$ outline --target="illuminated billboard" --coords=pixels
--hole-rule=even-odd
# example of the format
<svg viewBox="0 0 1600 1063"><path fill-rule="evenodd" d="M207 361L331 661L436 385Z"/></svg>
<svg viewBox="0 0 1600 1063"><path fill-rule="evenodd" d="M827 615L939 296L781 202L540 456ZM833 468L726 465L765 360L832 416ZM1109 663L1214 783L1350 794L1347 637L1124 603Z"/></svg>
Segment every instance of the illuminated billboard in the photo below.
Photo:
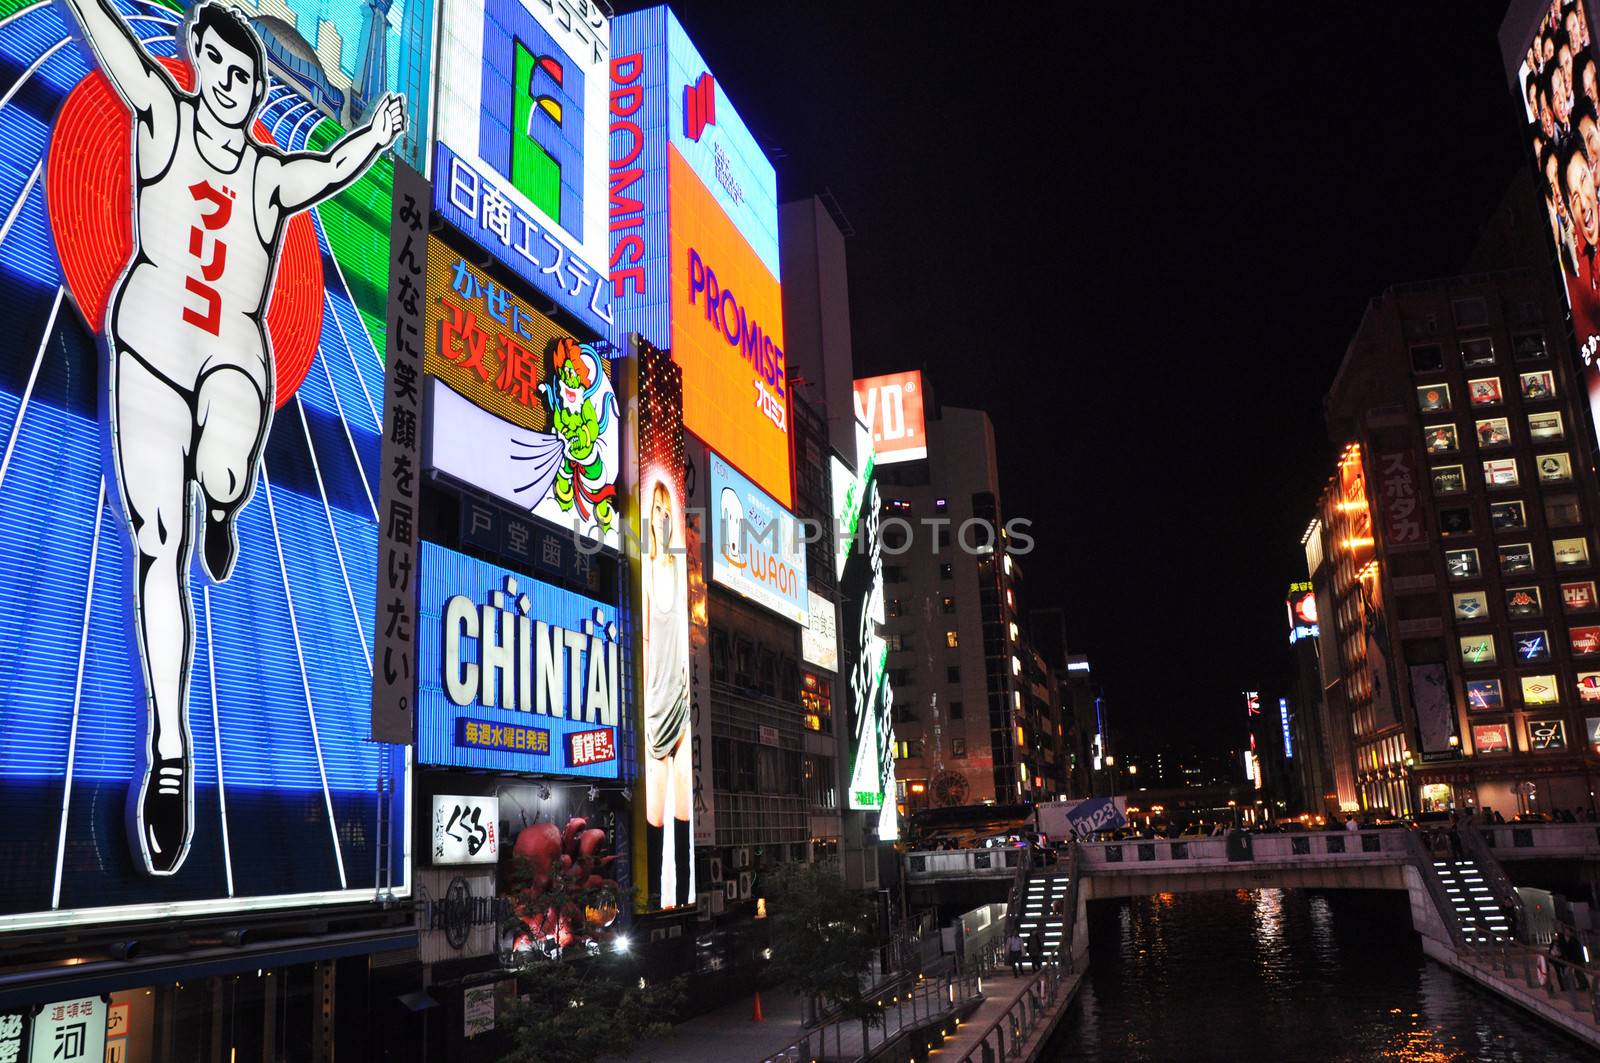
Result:
<svg viewBox="0 0 1600 1063"><path fill-rule="evenodd" d="M619 16L612 24L610 258L616 336L631 330L670 350L684 373L684 426L785 507L792 503L788 380L784 349L774 170L672 13L664 6Z"/></svg>
<svg viewBox="0 0 1600 1063"><path fill-rule="evenodd" d="M0 114L0 203L0 304L17 340L0 380L0 565L7 593L0 600L0 796L14 819L0 883L0 930L376 899L381 890L409 893L406 750L370 741L379 506L391 500L377 465L386 401L384 366L395 175L389 151L405 127L407 107L369 67L370 100L314 93L279 77L281 45L256 20L213 5L185 12L115 1L96 5L38 4L14 10L0 27L0 46L20 73ZM236 132L233 166L201 151L191 131L198 120ZM247 91L220 97L190 90L219 76L217 55L231 60ZM329 26L360 26L360 4L338 3ZM335 167L321 151L337 142L352 165Z"/></svg>
<svg viewBox="0 0 1600 1063"><path fill-rule="evenodd" d="M418 643L419 679L417 757L422 764L619 779L631 720L624 694L627 659L618 629L617 608L427 542L422 546L421 603Z"/></svg>
<svg viewBox="0 0 1600 1063"><path fill-rule="evenodd" d="M1286 604L1290 633L1290 643L1293 644L1303 638L1315 638L1321 636L1313 584L1307 580L1290 584L1286 597Z"/></svg>
<svg viewBox="0 0 1600 1063"><path fill-rule="evenodd" d="M618 490L620 414L612 378L613 368L609 342L583 343L437 239L430 236L424 319L424 367L432 382L426 447L427 465L457 480L509 502L563 529L617 550L621 543Z"/></svg>
<svg viewBox="0 0 1600 1063"><path fill-rule="evenodd" d="M691 628L690 601L692 554L688 544L685 434L681 418L681 371L667 354L643 342L638 347L639 402L638 435L637 577L643 668L643 749L645 802L635 804L635 825L644 833L647 866L635 876L636 909L676 908L696 902L694 849L697 806L708 795L709 778L697 774L697 707L691 675Z"/></svg>
<svg viewBox="0 0 1600 1063"><path fill-rule="evenodd" d="M715 453L709 457L711 496L709 500L710 543L712 554L711 574L714 581L804 627L808 613L806 558L800 524L797 519Z"/></svg>
<svg viewBox="0 0 1600 1063"><path fill-rule="evenodd" d="M1596 47L1590 4L1571 0L1513 4L1499 33L1505 68L1526 120L1524 143L1531 151L1536 173L1536 187L1545 207L1541 219L1561 276L1578 350L1584 364L1591 411L1600 412L1600 250L1600 201L1596 201L1600 172L1600 55ZM1517 359L1542 358L1549 352L1542 336L1512 336ZM1553 383L1547 374L1524 374L1523 395L1531 400L1553 397ZM1530 376L1536 381L1532 390L1525 379Z"/></svg>
<svg viewBox="0 0 1600 1063"><path fill-rule="evenodd" d="M887 671L888 645L880 632L885 619L885 594L879 529L881 506L876 480L862 478L859 498L854 504L859 507L859 533L847 541L848 557L841 583L845 631L856 650L856 663L848 678L852 716L851 766L847 808L878 812L877 830L880 841L898 838L893 721L893 695ZM843 463L834 457L835 476ZM842 503L836 493L836 506Z"/></svg>
<svg viewBox="0 0 1600 1063"><path fill-rule="evenodd" d="M528 0L444 0L439 11L437 101L433 163L434 206L445 219L598 336L617 341L608 274L607 201L607 125L611 28L600 4L552 4Z"/></svg>
<svg viewBox="0 0 1600 1063"><path fill-rule="evenodd" d="M801 632L802 660L830 672L837 672L839 664L837 621L837 608L830 599L813 591L808 591L808 627Z"/></svg>
<svg viewBox="0 0 1600 1063"><path fill-rule="evenodd" d="M927 449L922 378L920 371L908 371L853 381L856 419L870 427L872 440L879 464L890 464L927 458Z"/></svg>

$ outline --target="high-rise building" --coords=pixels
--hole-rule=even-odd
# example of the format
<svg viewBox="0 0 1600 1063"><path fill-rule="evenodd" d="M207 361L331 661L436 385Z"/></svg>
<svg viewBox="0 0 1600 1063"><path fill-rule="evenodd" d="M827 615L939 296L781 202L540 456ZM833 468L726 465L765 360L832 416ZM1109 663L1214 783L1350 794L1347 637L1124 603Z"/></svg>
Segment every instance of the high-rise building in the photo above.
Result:
<svg viewBox="0 0 1600 1063"><path fill-rule="evenodd" d="M1307 541L1321 627L1321 659L1340 803L1404 812L1487 806L1508 816L1521 811L1592 806L1591 774L1600 764L1589 738L1600 719L1600 624L1591 529L1599 505L1581 385L1564 351L1565 315L1547 278L1537 271L1514 271L1395 286L1370 304L1325 401L1330 437L1342 448ZM1346 770L1339 744L1351 742Z"/></svg>

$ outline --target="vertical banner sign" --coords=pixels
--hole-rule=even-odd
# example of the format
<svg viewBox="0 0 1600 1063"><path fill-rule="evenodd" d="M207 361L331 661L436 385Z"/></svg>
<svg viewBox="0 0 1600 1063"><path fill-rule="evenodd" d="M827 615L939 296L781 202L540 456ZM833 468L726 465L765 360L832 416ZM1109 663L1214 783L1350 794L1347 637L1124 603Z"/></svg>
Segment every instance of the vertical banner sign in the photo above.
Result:
<svg viewBox="0 0 1600 1063"><path fill-rule="evenodd" d="M418 682L414 641L417 624L417 577L422 407L422 323L427 249L426 222L429 187L420 174L403 163L395 163L394 213L391 225L385 375L385 423L380 447L379 540L371 733L374 740L402 744L411 743Z"/></svg>
<svg viewBox="0 0 1600 1063"><path fill-rule="evenodd" d="M712 741L710 695L711 656L709 646L708 601L705 566L705 544L709 474L704 445L686 436L685 490L686 504L686 552L689 576L691 711L694 747L694 830L696 847L715 845L714 796L712 786Z"/></svg>
<svg viewBox="0 0 1600 1063"><path fill-rule="evenodd" d="M689 579L685 523L685 441L681 415L682 373L668 355L641 341L639 348L638 476L639 572L643 667L643 745L647 873L640 890L649 898L639 907L669 909L695 903L693 847L693 742L690 704Z"/></svg>
<svg viewBox="0 0 1600 1063"><path fill-rule="evenodd" d="M1420 734L1421 752L1424 760L1446 758L1456 751L1449 741L1456 733L1452 700L1444 666L1438 663L1410 665L1411 692Z"/></svg>
<svg viewBox="0 0 1600 1063"><path fill-rule="evenodd" d="M1416 457L1410 449L1378 455L1380 486L1386 537L1385 542L1390 545L1403 545L1423 542L1425 535L1418 503Z"/></svg>

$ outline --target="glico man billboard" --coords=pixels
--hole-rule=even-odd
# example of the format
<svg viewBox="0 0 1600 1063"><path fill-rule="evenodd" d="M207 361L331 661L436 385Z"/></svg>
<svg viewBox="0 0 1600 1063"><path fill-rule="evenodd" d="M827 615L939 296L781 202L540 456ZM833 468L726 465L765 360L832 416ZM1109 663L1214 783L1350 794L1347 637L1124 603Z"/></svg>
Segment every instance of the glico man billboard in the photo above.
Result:
<svg viewBox="0 0 1600 1063"><path fill-rule="evenodd" d="M1505 68L1526 120L1524 140L1537 171L1536 187L1545 205L1542 218L1562 279L1578 351L1584 365L1591 410L1600 412L1600 253L1600 51L1595 47L1593 10L1587 0L1513 0L1501 25L1500 42ZM1545 337L1535 334L1511 336L1517 360L1541 357L1547 352ZM1524 382L1526 397L1552 397L1547 392L1530 394Z"/></svg>
<svg viewBox="0 0 1600 1063"><path fill-rule="evenodd" d="M67 0L14 9L0 26L0 45L14 74L0 116L0 308L17 344L0 369L0 671L0 796L11 817L0 873L0 929L373 899L381 887L408 893L405 749L370 741L379 507L391 497L377 461L389 401L384 372L391 225L401 214L425 220L426 205L397 197L391 149L406 127L408 108L380 65L286 80L281 4L270 23L214 2L183 11L120 0ZM290 4L309 32L361 31L360 3ZM382 21L368 27L382 45L390 32Z"/></svg>
<svg viewBox="0 0 1600 1063"><path fill-rule="evenodd" d="M664 6L619 16L612 24L611 94L610 259L613 303L619 332L633 331L670 352L683 370L685 427L785 507L792 506L788 376L783 347L775 171L673 14Z"/></svg>

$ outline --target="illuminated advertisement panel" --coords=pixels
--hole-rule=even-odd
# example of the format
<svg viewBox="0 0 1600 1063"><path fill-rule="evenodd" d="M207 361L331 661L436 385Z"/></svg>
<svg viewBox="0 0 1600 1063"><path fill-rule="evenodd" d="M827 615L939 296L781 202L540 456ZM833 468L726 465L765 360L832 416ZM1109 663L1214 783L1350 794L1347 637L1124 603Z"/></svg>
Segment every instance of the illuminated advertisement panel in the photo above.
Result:
<svg viewBox="0 0 1600 1063"><path fill-rule="evenodd" d="M599 336L616 340L607 264L607 126L611 27L599 4L544 4L533 0L446 0L439 11L436 140L432 169L435 208L450 223Z"/></svg>
<svg viewBox="0 0 1600 1063"><path fill-rule="evenodd" d="M792 502L787 370L783 347L775 172L668 8L657 7L621 16L613 22L610 112L611 143L610 266L618 335L631 330L670 350L684 371L684 426L787 508Z"/></svg>
<svg viewBox="0 0 1600 1063"><path fill-rule="evenodd" d="M927 458L923 384L920 371L907 371L854 381L854 405L857 419L870 427L873 444L879 464L890 464Z"/></svg>
<svg viewBox="0 0 1600 1063"><path fill-rule="evenodd" d="M417 758L423 764L615 779L620 777L630 720L623 694L626 658L617 627L617 608L426 542L422 549L421 604L418 637L419 696Z"/></svg>
<svg viewBox="0 0 1600 1063"><path fill-rule="evenodd" d="M1313 638L1320 637L1320 628L1313 584L1307 580L1290 584L1286 597L1286 608L1288 615L1291 645L1303 638Z"/></svg>
<svg viewBox="0 0 1600 1063"><path fill-rule="evenodd" d="M1596 47L1590 3L1552 0L1547 3L1513 3L1499 32L1505 68L1526 120L1524 141L1537 173L1536 187L1545 205L1541 220L1554 253L1571 313L1571 322L1585 374L1591 410L1600 413L1600 273L1600 210L1596 190L1600 175L1600 53ZM1549 398L1554 389L1548 374L1523 374L1535 378L1534 389L1522 380L1524 398Z"/></svg>
<svg viewBox="0 0 1600 1063"><path fill-rule="evenodd" d="M837 608L831 600L813 591L808 591L808 612L809 626L801 632L802 657L805 662L831 672L837 672L839 663L837 629Z"/></svg>
<svg viewBox="0 0 1600 1063"><path fill-rule="evenodd" d="M687 550L687 500L685 435L681 419L681 371L668 355L647 344L638 345L639 398L638 446L638 573L643 671L644 840L648 866L635 879L637 909L675 908L696 903L693 851L696 807L696 735L691 675L690 554ZM640 804L635 801L635 825L639 828Z"/></svg>
<svg viewBox="0 0 1600 1063"><path fill-rule="evenodd" d="M430 237L424 320L424 366L431 382L426 450L427 465L459 481L503 499L563 529L616 550L621 543L618 488L620 418L608 341L581 342L438 240Z"/></svg>
<svg viewBox="0 0 1600 1063"><path fill-rule="evenodd" d="M384 349L394 171L390 150L405 127L407 107L373 74L377 98L353 109L351 96L313 96L280 75L281 46L252 15L209 5L190 12L114 2L16 7L0 27L0 46L16 74L0 114L1 305L16 342L0 369L0 658L0 796L14 819L0 876L0 930L376 899L381 887L409 894L406 750L371 741L377 561L380 439L385 419ZM236 130L240 165L220 166L194 140L197 120ZM246 92L221 98L192 90L219 76L217 54L242 69ZM360 25L360 4L334 3L324 33ZM358 165L335 169L320 152L337 142ZM128 101L142 110L140 137ZM291 164L304 182L284 183Z"/></svg>
<svg viewBox="0 0 1600 1063"><path fill-rule="evenodd" d="M848 678L853 719L850 780L846 803L851 810L876 810L879 814L877 829L880 841L898 838L892 710L893 696L887 673L888 647L880 632L886 616L879 527L881 505L876 480L864 482L859 536L855 538L844 577L844 618L848 638L853 638L858 651L856 664Z"/></svg>
<svg viewBox="0 0 1600 1063"><path fill-rule="evenodd" d="M801 625L806 625L808 612L806 559L799 521L715 453L709 458L711 498L710 524L713 580Z"/></svg>

